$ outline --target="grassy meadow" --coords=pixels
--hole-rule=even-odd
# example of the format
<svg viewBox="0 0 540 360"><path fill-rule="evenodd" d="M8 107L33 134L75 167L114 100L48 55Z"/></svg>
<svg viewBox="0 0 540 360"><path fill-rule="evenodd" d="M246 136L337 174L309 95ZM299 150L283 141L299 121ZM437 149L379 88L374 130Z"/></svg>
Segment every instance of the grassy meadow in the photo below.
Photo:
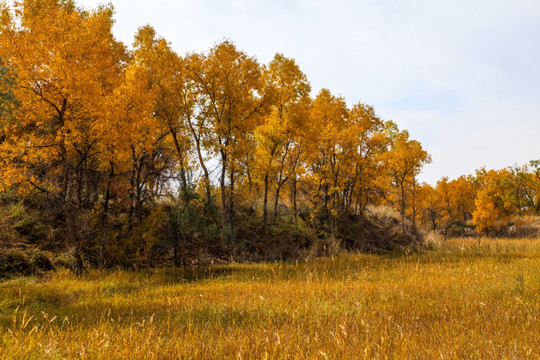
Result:
<svg viewBox="0 0 540 360"><path fill-rule="evenodd" d="M188 269L166 269L102 272L92 271L81 278L61 270L44 278L28 277L0 282L0 359L347 359L540 359L540 240L455 239L418 253L386 255L343 254L332 258L307 259L297 262L226 265Z"/></svg>

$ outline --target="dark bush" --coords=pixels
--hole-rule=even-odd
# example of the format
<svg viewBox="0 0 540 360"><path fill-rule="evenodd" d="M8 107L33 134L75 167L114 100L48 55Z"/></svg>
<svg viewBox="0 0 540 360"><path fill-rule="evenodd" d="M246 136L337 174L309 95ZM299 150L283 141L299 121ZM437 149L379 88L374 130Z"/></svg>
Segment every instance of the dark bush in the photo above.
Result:
<svg viewBox="0 0 540 360"><path fill-rule="evenodd" d="M336 237L341 238L343 249L348 250L373 253L383 253L403 249L413 249L423 242L423 236L414 225L408 222L403 226L400 220L392 216L382 215L368 215L364 216L352 216L341 221Z"/></svg>
<svg viewBox="0 0 540 360"><path fill-rule="evenodd" d="M24 276L36 274L43 271L52 271L57 269L48 254L38 249L23 250L14 248L12 249L0 251L0 277L19 276Z"/></svg>
<svg viewBox="0 0 540 360"><path fill-rule="evenodd" d="M52 271L56 269L56 268L49 256L44 252L36 249L32 251L31 250L30 256L33 263L38 270L45 271Z"/></svg>
<svg viewBox="0 0 540 360"><path fill-rule="evenodd" d="M14 249L10 249L5 252L0 253L0 275L4 276L15 275L30 275L36 272L36 266L28 257L23 251L18 250Z"/></svg>

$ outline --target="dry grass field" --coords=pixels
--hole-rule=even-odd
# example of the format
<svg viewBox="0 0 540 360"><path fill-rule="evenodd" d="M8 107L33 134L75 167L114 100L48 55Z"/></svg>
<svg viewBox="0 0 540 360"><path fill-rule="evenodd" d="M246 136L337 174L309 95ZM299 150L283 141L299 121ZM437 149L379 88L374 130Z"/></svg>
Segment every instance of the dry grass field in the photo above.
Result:
<svg viewBox="0 0 540 360"><path fill-rule="evenodd" d="M67 272L58 272L47 278L21 278L0 283L0 359L370 359L540 359L540 240L455 239L419 253L394 255L342 255L332 258L307 259L299 262L231 265L181 270L173 269L103 272L91 272L80 278Z"/></svg>

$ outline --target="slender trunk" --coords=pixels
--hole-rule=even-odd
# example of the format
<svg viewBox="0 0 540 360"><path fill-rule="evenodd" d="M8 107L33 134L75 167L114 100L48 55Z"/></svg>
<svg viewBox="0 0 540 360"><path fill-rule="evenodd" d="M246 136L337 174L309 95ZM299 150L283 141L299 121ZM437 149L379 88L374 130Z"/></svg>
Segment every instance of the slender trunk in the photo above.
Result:
<svg viewBox="0 0 540 360"><path fill-rule="evenodd" d="M191 120L191 117L188 117L188 123L192 136L195 141L195 146L200 166L203 171L204 178L207 183L210 184L210 182L209 173L204 161L204 158L202 154L201 143L201 138L199 134L197 132Z"/></svg>
<svg viewBox="0 0 540 360"><path fill-rule="evenodd" d="M416 216L418 209L417 210L416 197L416 179L413 178L412 197L411 199L412 221L413 228L416 228Z"/></svg>
<svg viewBox="0 0 540 360"><path fill-rule="evenodd" d="M283 183L281 183L277 185L274 202L274 207L273 222L276 223L277 221L278 213L278 209L280 194L280 190L282 186Z"/></svg>
<svg viewBox="0 0 540 360"><path fill-rule="evenodd" d="M69 185L70 181L70 170L64 138L62 138L60 142L60 150L63 163L63 174L61 194L61 200L64 212L65 221L67 230L66 244L67 248L76 246L74 225L73 220L72 202L71 202ZM64 126L64 116L67 105L67 98L64 98L63 100L61 109L56 108L58 112L58 119L61 126Z"/></svg>
<svg viewBox="0 0 540 360"><path fill-rule="evenodd" d="M207 180L208 183L210 183L209 173L207 168L204 162L204 159L202 153L201 147L199 141L197 141L196 144L196 148L199 161L199 165L200 165L203 171L204 179Z"/></svg>
<svg viewBox="0 0 540 360"><path fill-rule="evenodd" d="M66 244L68 248L77 248L76 234L74 221L76 209L74 208L70 193L71 191L69 184L69 177L67 163L65 166L65 177L63 185L63 204L65 220L67 232Z"/></svg>
<svg viewBox="0 0 540 360"><path fill-rule="evenodd" d="M82 205L83 204L82 199L83 179L83 174L82 163L77 169L77 198L78 204Z"/></svg>
<svg viewBox="0 0 540 360"><path fill-rule="evenodd" d="M91 198L94 191L93 184L93 172L90 172L86 177L85 181L85 185L86 191L84 195L84 199L83 202L85 207L87 208L91 206Z"/></svg>
<svg viewBox="0 0 540 360"><path fill-rule="evenodd" d="M128 220L128 231L130 234L134 226L135 209L136 197L136 182L137 164L137 160L134 147L131 147L132 153L132 164L131 173L129 179L130 183L129 194L129 198L130 202Z"/></svg>
<svg viewBox="0 0 540 360"><path fill-rule="evenodd" d="M269 180L269 176L267 172L264 177L264 191L263 210L263 226L265 226L266 228L268 216L268 211L267 207L268 201L268 194Z"/></svg>
<svg viewBox="0 0 540 360"><path fill-rule="evenodd" d="M170 127L170 129L173 139L178 158L180 169L180 174L181 186L184 192L187 188L187 181L185 165L184 155L179 143L177 136L176 130L174 128Z"/></svg>
<svg viewBox="0 0 540 360"><path fill-rule="evenodd" d="M402 232L405 233L405 192L403 182L404 181L400 182L401 198L401 218L402 228Z"/></svg>
<svg viewBox="0 0 540 360"><path fill-rule="evenodd" d="M443 237L444 235L444 239L446 242L448 235L449 231L451 227L453 224L449 226L446 226L444 229Z"/></svg>
<svg viewBox="0 0 540 360"><path fill-rule="evenodd" d="M128 214L128 225L127 230L128 228L128 233L131 234L131 232L134 226L133 222L134 214L134 194L133 187L131 187L129 196L130 200L130 204ZM131 185L132 185L131 179L130 181Z"/></svg>
<svg viewBox="0 0 540 360"><path fill-rule="evenodd" d="M332 210L335 211L337 210L338 206L337 207L338 197L338 193L336 189L338 188L338 175L336 174L334 178L333 187L333 189L331 193L332 206Z"/></svg>
<svg viewBox="0 0 540 360"><path fill-rule="evenodd" d="M296 225L297 217L297 193L296 195L297 187L297 177L295 173L293 178L292 185L292 194L293 212L293 216L294 222Z"/></svg>
<svg viewBox="0 0 540 360"><path fill-rule="evenodd" d="M252 180L251 172L249 166L246 165L246 174L248 182L248 193L250 198L251 198L253 185Z"/></svg>
<svg viewBox="0 0 540 360"><path fill-rule="evenodd" d="M108 230L109 202L111 198L110 186L112 179L114 176L114 165L111 164L109 176L107 183L107 186L104 201L102 217L102 225L101 223L102 230L102 234L99 253L99 268L103 270L105 263L105 257L106 245Z"/></svg>
<svg viewBox="0 0 540 360"><path fill-rule="evenodd" d="M84 269L84 262L81 253L79 249L76 249L75 253L76 263L76 273L77 275L81 275L83 273Z"/></svg>
<svg viewBox="0 0 540 360"><path fill-rule="evenodd" d="M235 213L234 204L234 193L235 177L234 166L230 166L230 187L229 198L228 219L229 231L231 239L232 240L234 240L235 236L234 231L234 217Z"/></svg>
<svg viewBox="0 0 540 360"><path fill-rule="evenodd" d="M99 268L103 270L105 263L105 253L107 237L108 229L107 231L108 220L107 222L109 206L110 192L109 185L106 191L103 208L102 221L101 228L102 226L102 234L99 253Z"/></svg>
<svg viewBox="0 0 540 360"><path fill-rule="evenodd" d="M178 237L177 239L175 234L174 251L174 262L176 267L179 267L180 265L179 252L179 242Z"/></svg>
<svg viewBox="0 0 540 360"><path fill-rule="evenodd" d="M277 183L275 196L274 203L274 207L273 222L276 223L277 221L280 192L281 188L285 182L283 175L283 171L280 171L279 176ZM283 165L283 160L282 163Z"/></svg>
<svg viewBox="0 0 540 360"><path fill-rule="evenodd" d="M355 184L353 183L349 188L347 193L348 197L346 206L347 208L351 208L353 203L354 192L355 188Z"/></svg>
<svg viewBox="0 0 540 360"><path fill-rule="evenodd" d="M329 214L328 207L329 191L328 186L326 183L323 187L324 205L324 216L327 217L328 217L328 212Z"/></svg>
<svg viewBox="0 0 540 360"><path fill-rule="evenodd" d="M141 158L139 166L138 166L135 180L136 190L136 195L135 199L136 201L135 212L136 210L137 223L139 226L142 222L142 192L141 175L143 163L143 158Z"/></svg>
<svg viewBox="0 0 540 360"><path fill-rule="evenodd" d="M224 238L228 238L228 233L227 235L228 227L228 209L229 205L227 197L226 177L227 171L227 159L224 151L221 151L221 163L222 167L220 177L221 197L221 201L222 209L221 207L222 217L222 235Z"/></svg>

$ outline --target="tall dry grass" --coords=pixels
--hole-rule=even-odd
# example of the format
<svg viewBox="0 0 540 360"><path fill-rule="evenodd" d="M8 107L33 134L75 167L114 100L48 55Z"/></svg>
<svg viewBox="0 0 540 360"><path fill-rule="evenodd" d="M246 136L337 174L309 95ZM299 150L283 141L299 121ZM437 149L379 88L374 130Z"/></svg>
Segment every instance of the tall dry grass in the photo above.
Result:
<svg viewBox="0 0 540 360"><path fill-rule="evenodd" d="M0 283L0 359L356 359L361 358L404 359L540 359L540 240L457 239L440 244L420 253L387 256L367 255L343 255L299 262L235 265L179 270L92 272L81 278L62 271L46 279L22 278Z"/></svg>

